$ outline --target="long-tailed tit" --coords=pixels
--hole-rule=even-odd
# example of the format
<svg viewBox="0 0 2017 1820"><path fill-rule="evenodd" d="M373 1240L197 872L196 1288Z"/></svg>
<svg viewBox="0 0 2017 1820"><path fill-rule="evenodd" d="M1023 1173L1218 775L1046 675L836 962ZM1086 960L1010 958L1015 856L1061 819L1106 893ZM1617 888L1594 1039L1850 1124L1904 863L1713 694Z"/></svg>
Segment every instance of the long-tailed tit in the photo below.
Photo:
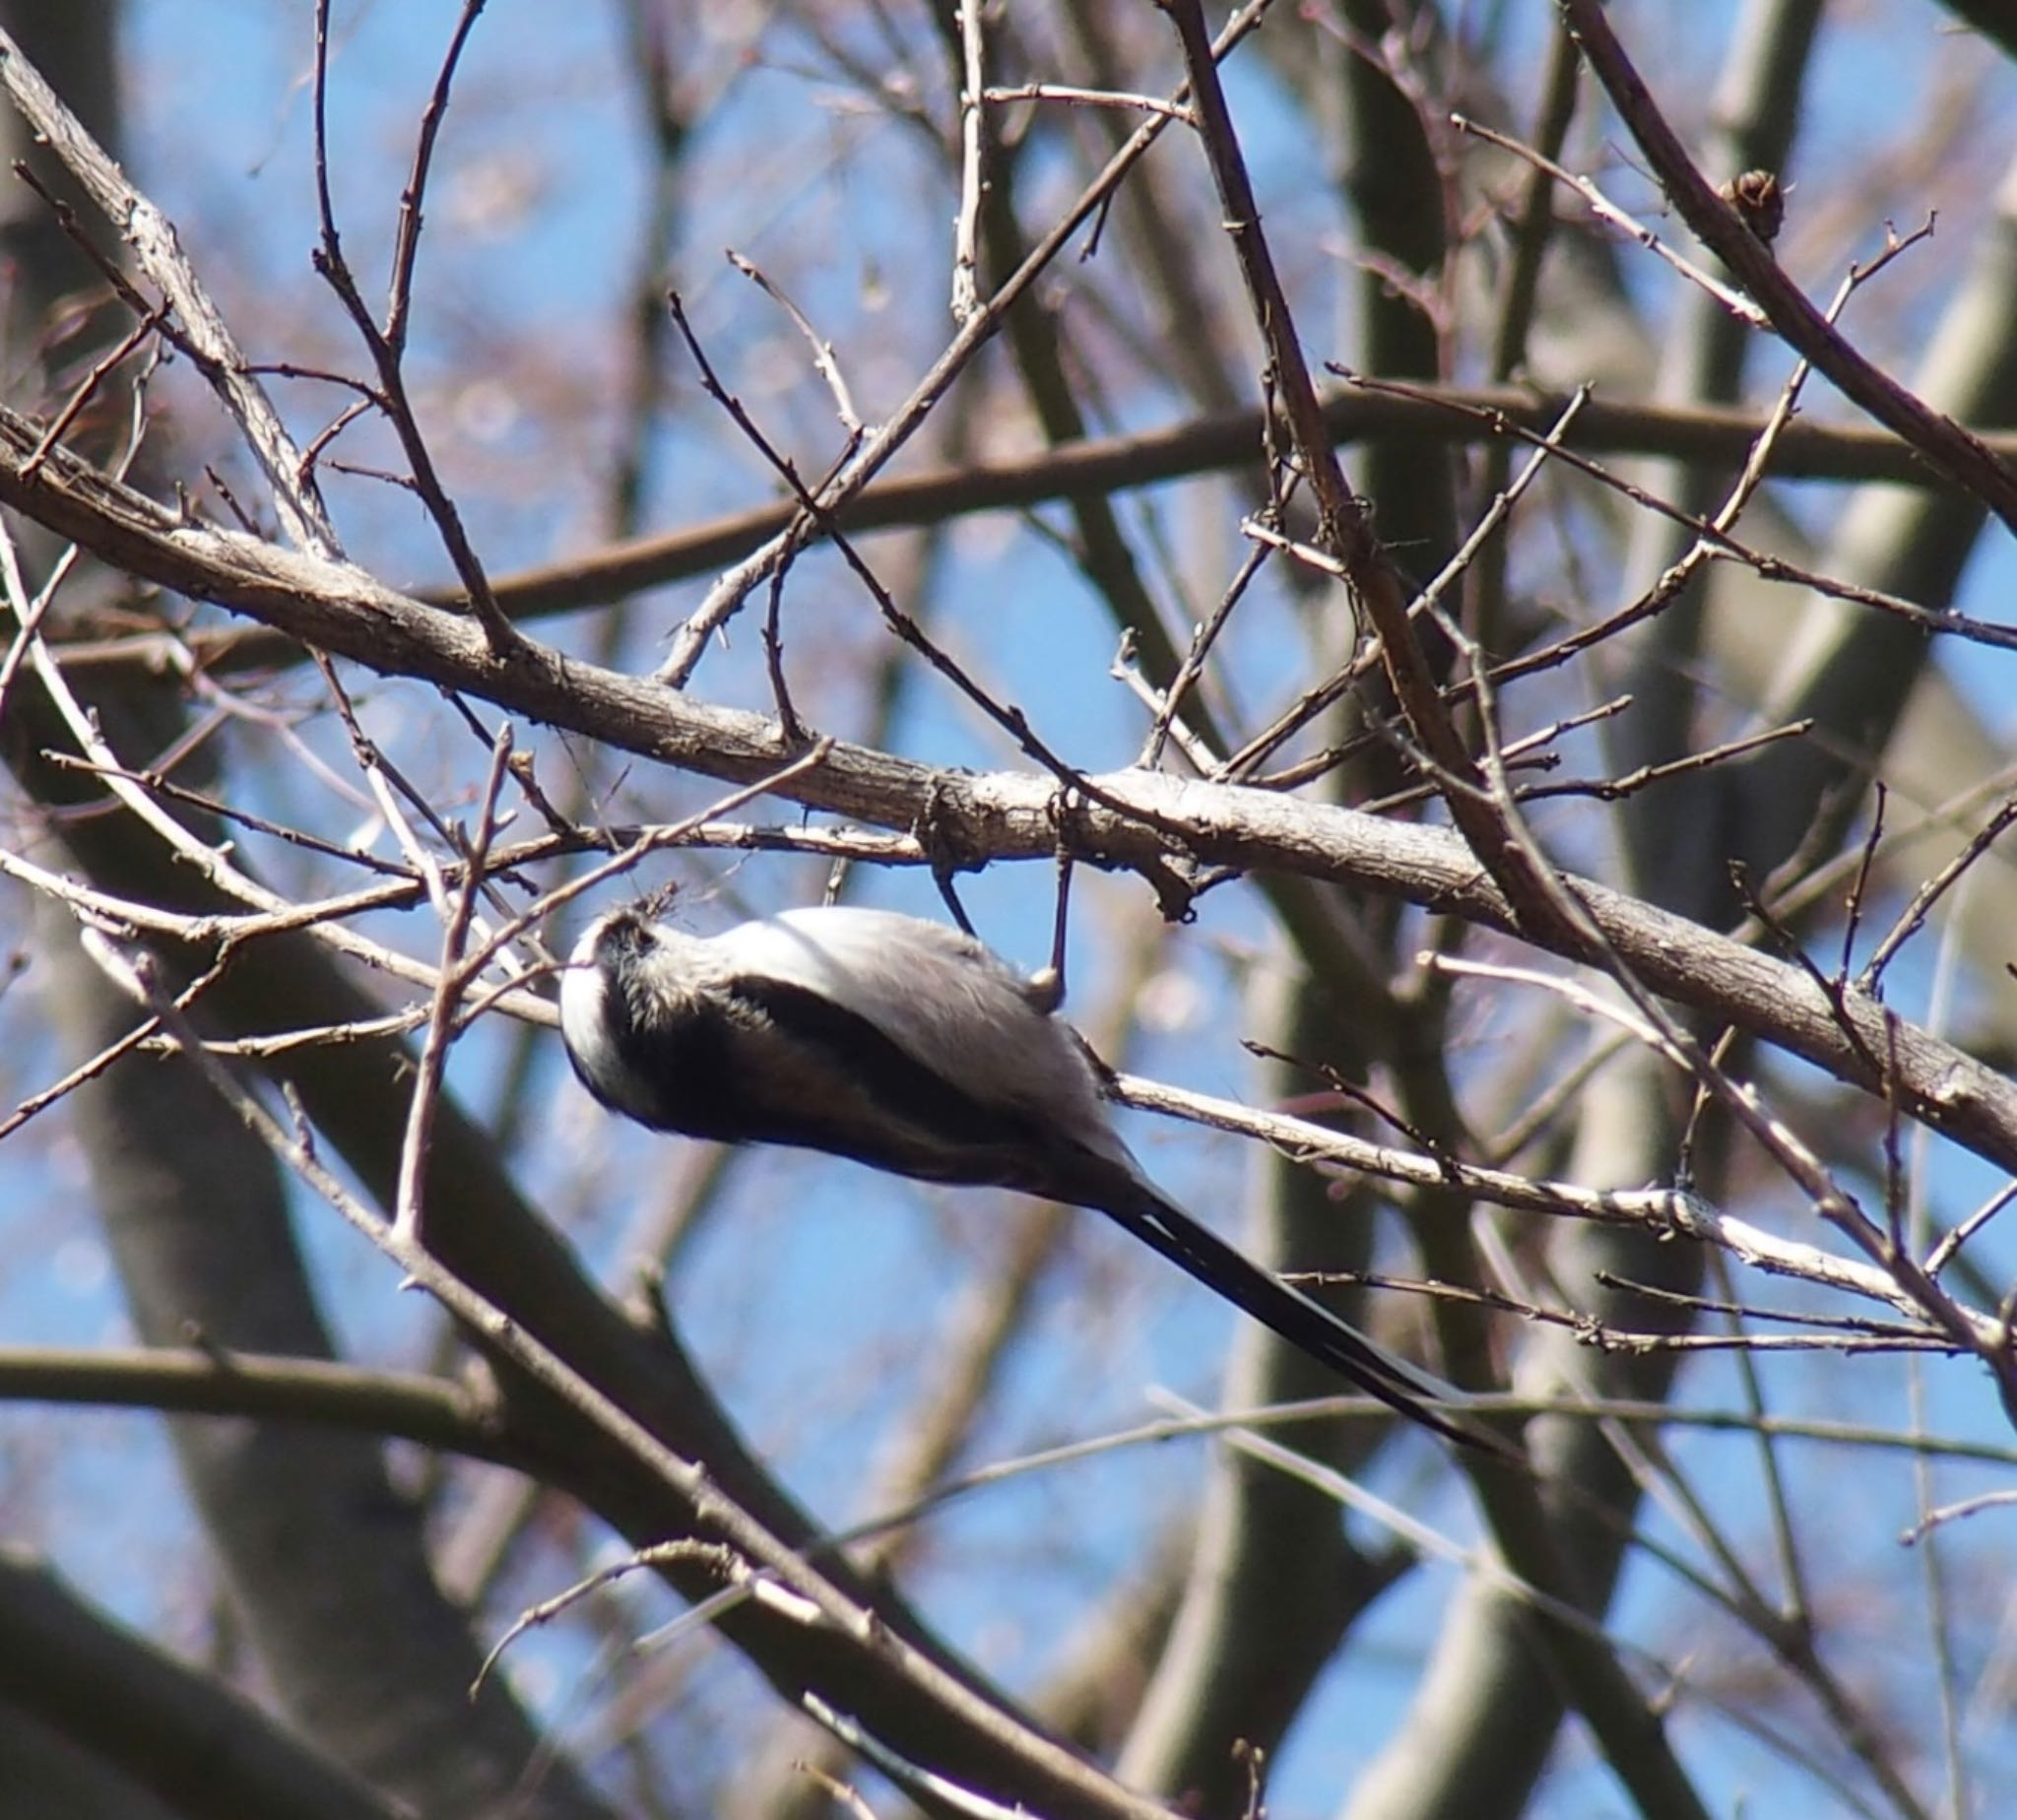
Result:
<svg viewBox="0 0 2017 1820"><path fill-rule="evenodd" d="M1149 1179L1110 1126L1095 1069L1075 1031L1049 1014L1050 994L1018 976L972 938L926 920L863 907L802 908L696 939L624 908L599 918L578 942L562 975L561 1029L574 1071L598 1101L653 1129L729 1142L770 1142L810 1147L930 1182L1001 1186L1100 1211L1297 1347L1406 1416L1461 1442L1480 1443L1478 1431L1436 1405L1462 1404L1463 1393L1398 1357L1250 1261L1173 1203Z"/></svg>

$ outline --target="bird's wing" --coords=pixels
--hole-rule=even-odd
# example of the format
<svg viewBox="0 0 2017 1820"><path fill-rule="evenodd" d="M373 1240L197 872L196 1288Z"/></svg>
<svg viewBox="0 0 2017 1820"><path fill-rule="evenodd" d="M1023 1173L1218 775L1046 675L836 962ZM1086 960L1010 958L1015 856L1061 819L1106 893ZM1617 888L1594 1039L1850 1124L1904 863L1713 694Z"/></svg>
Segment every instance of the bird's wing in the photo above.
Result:
<svg viewBox="0 0 2017 1820"><path fill-rule="evenodd" d="M1091 1152L1118 1161L1127 1154L1111 1131L1094 1072L1070 1027L1030 1006L1020 978L976 941L946 926L880 910L836 906L796 910L732 929L709 942L730 975L762 978L809 990L867 1021L951 1088L980 1105L995 1106Z"/></svg>

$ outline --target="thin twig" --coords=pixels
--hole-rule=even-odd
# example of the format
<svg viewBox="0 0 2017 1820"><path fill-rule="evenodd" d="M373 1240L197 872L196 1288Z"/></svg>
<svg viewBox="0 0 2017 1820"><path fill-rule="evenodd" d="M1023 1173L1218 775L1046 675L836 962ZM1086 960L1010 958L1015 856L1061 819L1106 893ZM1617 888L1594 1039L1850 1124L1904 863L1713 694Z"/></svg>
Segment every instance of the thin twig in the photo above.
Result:
<svg viewBox="0 0 2017 1820"><path fill-rule="evenodd" d="M1043 82L1033 82L1011 87L989 87L982 92L982 99L992 104L1033 100L1045 100L1153 114L1187 126L1197 124L1193 109L1152 96L1082 88Z"/></svg>
<svg viewBox="0 0 2017 1820"><path fill-rule="evenodd" d="M1598 0L1557 0L1564 19L1665 191L1693 232L1724 262L1767 314L1774 329L1848 397L1920 450L1928 461L2017 531L2017 476L1965 429L1929 407L1852 347L1779 267L1770 250L1693 163L1613 32Z"/></svg>
<svg viewBox="0 0 2017 1820"><path fill-rule="evenodd" d="M1153 116L1138 129L1014 271L998 285L985 304L976 309L892 417L818 492L816 502L831 523L908 440L961 371L1000 328L1007 313L1049 268L1082 226L1099 214L1128 173L1170 124L1166 116ZM795 547L788 532L781 533L723 574L682 629L657 679L683 687L714 633L740 609L751 592ZM1260 23L1271 0L1250 0L1224 26L1211 47L1213 56L1223 56ZM799 523L802 506L788 522Z"/></svg>
<svg viewBox="0 0 2017 1820"><path fill-rule="evenodd" d="M1583 196L1594 214L1615 226L1724 306L1731 314L1755 327L1767 326L1767 313L1753 300L1690 261L1651 228L1609 199L1592 179L1573 173L1535 150L1460 113L1452 113L1449 121L1459 132L1470 135L1509 153Z"/></svg>
<svg viewBox="0 0 2017 1820"><path fill-rule="evenodd" d="M418 130L414 164L402 200L386 324L382 330L373 319L343 252L328 178L330 148L327 115L330 0L315 0L315 49L313 73L313 138L320 232L312 263L342 303L372 361L378 379L378 400L407 459L409 478L388 477L413 488L432 521L466 593L466 610L476 618L492 657L516 655L523 641L495 600L455 505L438 475L407 390L403 366L412 283L433 148L460 56L486 0L465 0Z"/></svg>
<svg viewBox="0 0 2017 1820"><path fill-rule="evenodd" d="M449 1049L455 1038L457 1005L476 976L465 957L475 909L497 825L497 807L513 743L508 722L500 726L481 798L476 831L465 852L466 872L445 921L435 996L430 1009L402 1146L394 1214L395 1231L409 1242L424 1245L423 1188L431 1157L431 1132Z"/></svg>

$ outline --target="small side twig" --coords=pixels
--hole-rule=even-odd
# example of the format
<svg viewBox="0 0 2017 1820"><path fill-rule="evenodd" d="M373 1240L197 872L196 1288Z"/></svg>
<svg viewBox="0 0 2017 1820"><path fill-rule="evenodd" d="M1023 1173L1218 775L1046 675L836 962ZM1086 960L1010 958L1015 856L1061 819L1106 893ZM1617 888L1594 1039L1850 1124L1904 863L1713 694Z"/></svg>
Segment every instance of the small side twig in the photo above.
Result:
<svg viewBox="0 0 2017 1820"><path fill-rule="evenodd" d="M343 252L328 176L330 144L327 115L330 0L315 0L313 112L314 162L321 235L312 263L337 295L370 357L378 380L378 400L407 459L412 487L432 519L493 658L510 658L519 652L524 641L497 604L457 509L441 481L407 391L403 365L424 193L436 141L459 59L487 0L466 0L422 117L412 169L402 199L386 320L382 330L373 318Z"/></svg>
<svg viewBox="0 0 2017 1820"><path fill-rule="evenodd" d="M1670 199L1692 231L1724 262L1767 315L1774 330L1853 401L1917 447L1928 461L2011 527L2017 530L2017 476L1967 430L1930 407L1853 348L1778 265L1770 250L1695 165L1624 50L1597 0L1556 0L1564 20Z"/></svg>
<svg viewBox="0 0 2017 1820"><path fill-rule="evenodd" d="M436 988L415 1084L401 1156L394 1213L394 1233L410 1243L423 1244L423 1189L430 1154L430 1137L448 1053L457 1033L456 1010L474 976L466 962L465 950L488 854L497 827L496 811L513 744L508 722L499 728L481 800L477 828L465 854L466 870L444 929Z"/></svg>

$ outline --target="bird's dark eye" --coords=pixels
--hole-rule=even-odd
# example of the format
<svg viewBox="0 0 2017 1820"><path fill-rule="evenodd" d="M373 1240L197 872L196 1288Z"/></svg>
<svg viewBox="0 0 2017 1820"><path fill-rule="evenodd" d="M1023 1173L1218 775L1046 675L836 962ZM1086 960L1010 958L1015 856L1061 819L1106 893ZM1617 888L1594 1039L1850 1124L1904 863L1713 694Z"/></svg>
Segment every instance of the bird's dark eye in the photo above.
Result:
<svg viewBox="0 0 2017 1820"><path fill-rule="evenodd" d="M631 913L624 913L611 919L604 929L598 946L600 953L618 955L635 955L647 951L655 942L649 923Z"/></svg>

